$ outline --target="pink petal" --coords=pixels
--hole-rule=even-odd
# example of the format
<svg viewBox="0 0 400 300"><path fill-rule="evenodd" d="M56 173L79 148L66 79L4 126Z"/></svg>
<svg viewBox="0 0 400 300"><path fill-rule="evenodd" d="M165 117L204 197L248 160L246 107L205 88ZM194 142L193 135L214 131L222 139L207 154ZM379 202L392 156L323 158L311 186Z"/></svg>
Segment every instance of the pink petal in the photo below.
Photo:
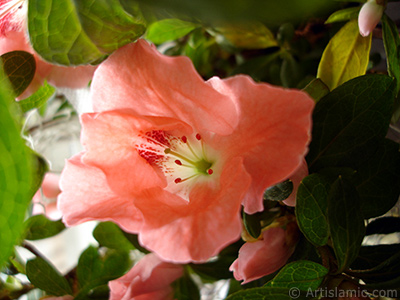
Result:
<svg viewBox="0 0 400 300"><path fill-rule="evenodd" d="M297 90L289 90L263 83L258 84L246 76L238 76L223 80L214 77L208 82L218 91L230 97L236 104L240 112L239 116L240 122L237 128L229 138L214 139L215 147L229 149L224 155L241 155L244 159L245 170L252 176L252 184L244 200L245 211L250 214L263 210L262 196L266 188L281 182L289 177L299 166L308 149L307 146L310 140L311 128L311 116L314 105L314 101L304 92Z"/></svg>
<svg viewBox="0 0 400 300"><path fill-rule="evenodd" d="M74 67L68 67L53 65L51 71L46 77L48 83L57 87L80 88L87 87L89 83L92 78L97 66L93 66L89 65ZM89 99L86 100L89 101Z"/></svg>
<svg viewBox="0 0 400 300"><path fill-rule="evenodd" d="M75 225L92 220L113 221L126 230L132 232L138 232L141 225L141 216L133 204L133 199L126 197L122 197L111 190L108 186L104 173L99 169L95 167L83 164L81 160L82 154L78 154L67 161L66 165L62 173L60 181L60 185L62 192L58 198L58 208L63 214L63 221L69 226Z"/></svg>
<svg viewBox="0 0 400 300"><path fill-rule="evenodd" d="M286 242L286 237L285 230L276 226L263 232L263 239L255 242L247 242L240 248L238 257L231 266L230 270L234 272L235 279L239 281L244 280L242 284L255 280L272 273L276 271L284 265L295 249L287 245Z"/></svg>
<svg viewBox="0 0 400 300"><path fill-rule="evenodd" d="M184 121L201 131L204 129L221 134L230 134L238 122L236 108L229 98L219 93L205 83L195 70L189 58L185 57L168 57L160 54L144 40L140 40L135 43L127 45L114 52L96 71L92 84L92 99L95 111L111 110L125 108L130 108L142 115L148 115L170 117Z"/></svg>
<svg viewBox="0 0 400 300"><path fill-rule="evenodd" d="M220 178L219 189L205 183L200 183L192 189L189 202L160 189L153 189L148 191L134 202L144 215L144 223L139 236L140 242L147 248L156 252L163 260L182 263L193 261L202 262L217 254L225 247L239 238L241 233L240 204L243 196L248 187L250 180L242 165L241 159L236 158L226 164Z"/></svg>
<svg viewBox="0 0 400 300"><path fill-rule="evenodd" d="M140 156L135 147L135 137L139 132L144 133L149 131L158 129L167 130L182 129L185 133L189 130L187 126L181 122L172 119L164 118L140 118L135 115L128 112L116 111L110 111L97 114L83 114L81 118L83 128L82 133L82 143L87 151L83 157L83 162L101 169L107 177L107 181L111 187L121 195L136 195L145 189L152 187L166 185L165 178L159 175L156 169Z"/></svg>
<svg viewBox="0 0 400 300"><path fill-rule="evenodd" d="M50 198L56 198L61 191L59 187L59 183L60 177L58 174L52 173L46 173L41 188L42 186L43 193L45 197Z"/></svg>
<svg viewBox="0 0 400 300"><path fill-rule="evenodd" d="M172 299L173 291L170 284L182 276L183 276L183 268L181 265L177 265L165 262L159 259L154 253L145 256L126 274L120 278L109 282L109 286L111 291L110 300L159 300Z"/></svg>
<svg viewBox="0 0 400 300"><path fill-rule="evenodd" d="M376 3L376 0L370 0L363 4L363 5L359 13L358 22L359 30L361 35L365 37L368 36L377 25L381 19L384 10L384 6Z"/></svg>

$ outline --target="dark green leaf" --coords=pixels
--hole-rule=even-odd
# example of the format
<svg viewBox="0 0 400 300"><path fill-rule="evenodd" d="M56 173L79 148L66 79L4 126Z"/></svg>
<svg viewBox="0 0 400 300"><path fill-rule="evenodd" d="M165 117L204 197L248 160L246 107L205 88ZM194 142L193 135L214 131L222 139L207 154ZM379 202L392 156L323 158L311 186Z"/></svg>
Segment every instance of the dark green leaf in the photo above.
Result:
<svg viewBox="0 0 400 300"><path fill-rule="evenodd" d="M27 275L30 281L34 286L43 290L50 295L59 296L65 295L72 294L72 290L67 281L52 265L40 257L36 257L36 258L28 261L26 267Z"/></svg>
<svg viewBox="0 0 400 300"><path fill-rule="evenodd" d="M338 269L337 273L341 273L354 261L357 256L365 233L364 218L360 211L359 197L355 188L351 183L339 177L332 186L328 199L328 217L329 229L335 254L338 262Z"/></svg>
<svg viewBox="0 0 400 300"><path fill-rule="evenodd" d="M42 86L33 94L27 98L18 102L19 106L20 105L21 109L24 113L30 110L35 108L39 108L49 100L51 96L55 93L56 89L52 86L48 84L45 82L43 86Z"/></svg>
<svg viewBox="0 0 400 300"><path fill-rule="evenodd" d="M359 255L355 261L351 265L352 270L365 270L372 269L400 252L400 244L391 244L387 245L378 245L362 246L360 249Z"/></svg>
<svg viewBox="0 0 400 300"><path fill-rule="evenodd" d="M322 82L322 80L317 78L310 82L303 90L306 92L317 102L323 97L329 93L330 91L328 87Z"/></svg>
<svg viewBox="0 0 400 300"><path fill-rule="evenodd" d="M296 213L298 224L300 229L310 242L318 246L322 246L326 244L328 240L329 234L327 219L326 215L327 213L327 202L330 186L326 179L320 175L316 174L312 174L304 178L300 184L297 192L296 201Z"/></svg>
<svg viewBox="0 0 400 300"><path fill-rule="evenodd" d="M108 300L110 295L110 290L108 284L104 284L94 288L88 292L87 297L88 299L103 300Z"/></svg>
<svg viewBox="0 0 400 300"><path fill-rule="evenodd" d="M92 297L94 291L98 287L100 287L108 283L108 281L115 279L123 275L131 265L128 251L112 250L108 250L104 255L100 255L98 249L90 245L81 255L77 268L77 275L80 288L79 292L74 299L79 300L87 299Z"/></svg>
<svg viewBox="0 0 400 300"><path fill-rule="evenodd" d="M243 223L247 232L254 238L258 238L261 232L261 214L257 214L257 213L252 215L246 214L243 210L242 218L243 216Z"/></svg>
<svg viewBox="0 0 400 300"><path fill-rule="evenodd" d="M292 55L288 53L285 54L281 67L280 74L281 81L283 87L288 87L292 88L296 87L299 82L302 78L301 79L302 75L300 67L298 63Z"/></svg>
<svg viewBox="0 0 400 300"><path fill-rule="evenodd" d="M397 27L395 23L385 14L384 14L381 20L382 24L382 37L386 54L387 68L389 75L396 79L397 83L396 90L396 94L398 95L400 88L400 39ZM398 97L395 104L393 117L392 120L394 124L399 118L400 116L400 98Z"/></svg>
<svg viewBox="0 0 400 300"><path fill-rule="evenodd" d="M352 19L356 19L358 16L361 6L356 6L358 7L353 7L342 9L333 13L333 14L329 16L329 17L325 23L326 24L337 22L339 22L348 21Z"/></svg>
<svg viewBox="0 0 400 300"><path fill-rule="evenodd" d="M136 249L146 254L151 252L147 250L147 249L141 246L138 240L138 235L134 234L126 233L128 232L123 232L123 233L126 238L134 247Z"/></svg>
<svg viewBox="0 0 400 300"><path fill-rule="evenodd" d="M264 192L263 199L266 200L282 201L288 198L292 192L293 190L293 185L292 181L288 180L285 181L269 188Z"/></svg>
<svg viewBox="0 0 400 300"><path fill-rule="evenodd" d="M185 300L200 300L200 293L198 288L189 275L185 274L185 275L174 282L173 281L172 286L174 289L174 299Z"/></svg>
<svg viewBox="0 0 400 300"><path fill-rule="evenodd" d="M59 233L65 229L65 226L61 220L55 221L49 220L43 215L35 215L30 218L25 222L26 230L26 234L25 238L28 240L33 240L44 239L55 235Z"/></svg>
<svg viewBox="0 0 400 300"><path fill-rule="evenodd" d="M314 290L318 288L328 273L329 270L319 264L309 261L304 260L302 261L298 261L288 264L282 268L272 281L268 282L266 286L287 288L291 288L295 287L303 291Z"/></svg>
<svg viewBox="0 0 400 300"><path fill-rule="evenodd" d="M361 199L361 208L365 218L373 218L384 214L394 206L398 199L400 192L400 170L398 166L400 166L400 160L399 145L392 141L385 139L378 143L376 143L377 150L369 159L361 164L357 169L357 173L354 177L353 183L356 185L357 191Z"/></svg>
<svg viewBox="0 0 400 300"><path fill-rule="evenodd" d="M30 39L34 49L47 61L64 65L77 65L98 62L108 54L122 46L135 40L143 34L145 28L141 19L137 19L125 12L118 0L82 0L78 1L64 0L30 0L28 4L28 24Z"/></svg>
<svg viewBox="0 0 400 300"><path fill-rule="evenodd" d="M398 217L382 217L384 218L379 218L372 221L367 225L366 231L366 235L379 234L388 234L396 232L400 232L400 218Z"/></svg>
<svg viewBox="0 0 400 300"><path fill-rule="evenodd" d="M261 287L259 288L253 288L237 292L227 297L226 300L267 300L271 299L276 300L283 300L300 299L298 300L309 299L304 295L307 293L302 292L297 288L287 289L289 288L265 287Z"/></svg>
<svg viewBox="0 0 400 300"><path fill-rule="evenodd" d="M102 222L97 225L93 232L93 237L98 241L100 245L111 249L132 250L135 248L127 239L119 227L115 224L111 222Z"/></svg>
<svg viewBox="0 0 400 300"><path fill-rule="evenodd" d="M175 40L180 38L186 35L198 27L199 25L194 23L185 21L178 19L165 19L152 23L149 27L146 36L146 38L156 44L160 44L169 41Z"/></svg>
<svg viewBox="0 0 400 300"><path fill-rule="evenodd" d="M1 55L1 59L3 64L4 71L10 81L16 96L18 96L28 87L32 80L35 74L36 67L36 63L33 55L27 52L23 51L13 51Z"/></svg>
<svg viewBox="0 0 400 300"><path fill-rule="evenodd" d="M377 145L376 141L386 136L391 116L395 87L393 79L387 76L374 74L359 77L345 83L328 94L317 103L313 115L313 124L312 139L307 160L311 172L326 167L351 167L358 166L367 159L376 149Z"/></svg>
<svg viewBox="0 0 400 300"><path fill-rule="evenodd" d="M32 176L33 170L32 165L32 161L30 153L25 145L25 141L20 137L21 128L16 119L19 114L18 110L15 104L14 94L8 84L8 80L4 79L0 81L0 187L0 243L1 247L0 256L0 266L2 266L6 259L11 255L13 247L20 237L27 207L32 196ZM0 71L0 78L6 78L2 71Z"/></svg>

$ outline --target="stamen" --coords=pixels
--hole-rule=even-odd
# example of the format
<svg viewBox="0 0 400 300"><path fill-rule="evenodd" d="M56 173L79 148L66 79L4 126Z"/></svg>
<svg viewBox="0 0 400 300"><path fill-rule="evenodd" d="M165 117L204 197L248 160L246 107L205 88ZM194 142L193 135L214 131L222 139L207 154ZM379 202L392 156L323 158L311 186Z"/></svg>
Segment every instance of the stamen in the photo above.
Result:
<svg viewBox="0 0 400 300"><path fill-rule="evenodd" d="M182 138L181 138L184 143L187 143L187 137L186 136L182 136Z"/></svg>
<svg viewBox="0 0 400 300"><path fill-rule="evenodd" d="M201 140L201 136L198 132L196 135L196 139L199 140Z"/></svg>
<svg viewBox="0 0 400 300"><path fill-rule="evenodd" d="M207 172L209 175L213 174L213 170L212 169L208 169Z"/></svg>
<svg viewBox="0 0 400 300"><path fill-rule="evenodd" d="M182 166L182 162L179 160L175 160L175 163L178 165Z"/></svg>

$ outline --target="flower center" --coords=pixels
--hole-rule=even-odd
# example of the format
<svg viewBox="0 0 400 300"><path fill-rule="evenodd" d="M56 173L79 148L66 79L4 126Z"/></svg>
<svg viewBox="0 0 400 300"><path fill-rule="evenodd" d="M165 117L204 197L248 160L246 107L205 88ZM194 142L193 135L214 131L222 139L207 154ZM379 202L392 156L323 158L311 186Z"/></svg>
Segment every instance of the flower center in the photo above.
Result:
<svg viewBox="0 0 400 300"><path fill-rule="evenodd" d="M26 21L26 17L27 9L26 0L0 0L0 34L3 35L7 32L12 30L17 31L21 29L24 25Z"/></svg>
<svg viewBox="0 0 400 300"><path fill-rule="evenodd" d="M214 172L213 167L216 161L215 156L206 146L203 141L200 134L193 136L188 136L176 137L160 130L153 130L144 134L140 134L135 142L137 151L142 158L146 159L148 163L159 168L163 173L167 180L167 185L166 190L177 194L186 200L189 200L189 192L194 183L200 180L207 180L213 177Z"/></svg>

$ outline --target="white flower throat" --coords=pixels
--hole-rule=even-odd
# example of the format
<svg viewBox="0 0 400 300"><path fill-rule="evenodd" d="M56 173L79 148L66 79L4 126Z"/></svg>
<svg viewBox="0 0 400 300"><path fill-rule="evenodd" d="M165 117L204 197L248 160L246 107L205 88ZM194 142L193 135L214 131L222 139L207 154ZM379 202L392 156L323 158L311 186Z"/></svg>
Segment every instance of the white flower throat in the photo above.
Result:
<svg viewBox="0 0 400 300"><path fill-rule="evenodd" d="M177 194L189 202L189 193L194 183L203 180L208 180L214 177L215 165L216 159L214 153L205 144L202 139L200 134L189 136L175 137L161 130L154 130L139 135L135 143L137 151L142 158L146 159L148 163L160 169L166 177L167 183L166 191Z"/></svg>

